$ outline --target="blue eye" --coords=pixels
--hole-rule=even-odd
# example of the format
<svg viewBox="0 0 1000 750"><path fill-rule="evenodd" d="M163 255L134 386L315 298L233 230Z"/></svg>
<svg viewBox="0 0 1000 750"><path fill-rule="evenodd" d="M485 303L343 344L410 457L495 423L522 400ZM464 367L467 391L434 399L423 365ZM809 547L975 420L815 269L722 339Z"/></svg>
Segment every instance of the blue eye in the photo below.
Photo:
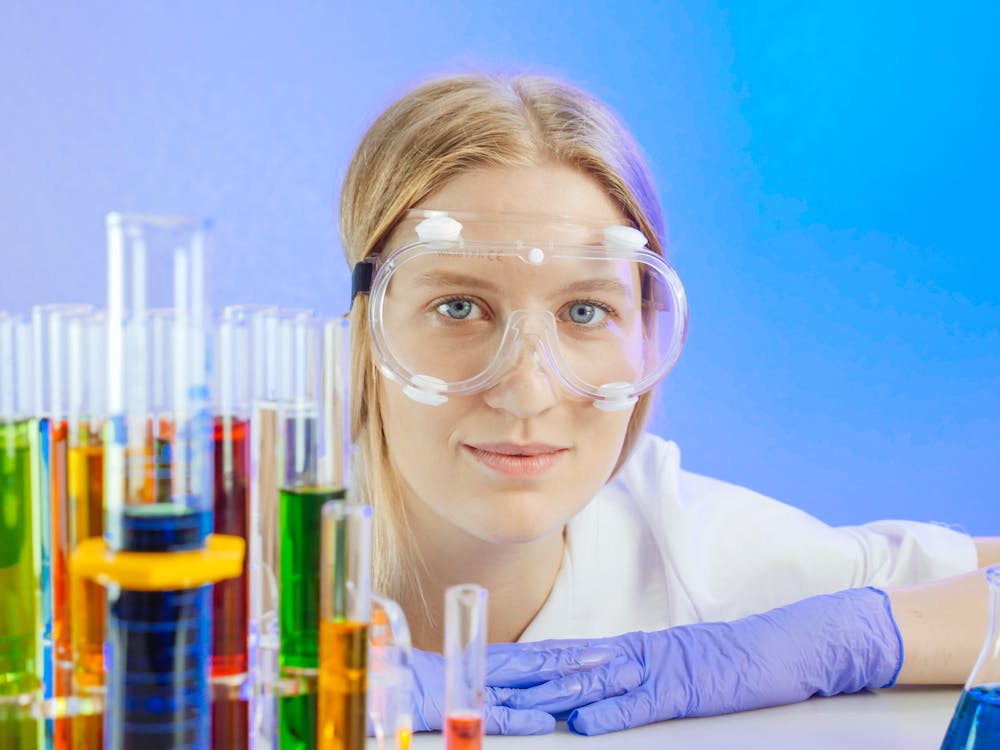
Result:
<svg viewBox="0 0 1000 750"><path fill-rule="evenodd" d="M589 326L602 321L606 317L607 313L601 306L591 303L583 302L577 302L571 304L568 308L567 313L570 320L576 324Z"/></svg>
<svg viewBox="0 0 1000 750"><path fill-rule="evenodd" d="M470 300L462 298L442 302L436 307L436 311L442 315L454 320L476 319L482 316L479 306Z"/></svg>

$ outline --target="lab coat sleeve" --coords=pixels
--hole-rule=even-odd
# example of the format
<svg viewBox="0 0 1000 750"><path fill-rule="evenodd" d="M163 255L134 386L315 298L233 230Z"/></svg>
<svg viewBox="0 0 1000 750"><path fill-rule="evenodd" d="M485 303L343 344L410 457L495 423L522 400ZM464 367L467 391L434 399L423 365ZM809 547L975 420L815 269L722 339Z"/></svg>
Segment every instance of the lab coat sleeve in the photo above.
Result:
<svg viewBox="0 0 1000 750"><path fill-rule="evenodd" d="M680 470L680 455L674 443L663 443L654 461L646 461L645 475L658 477L661 487L647 486L645 511L676 593L686 597L691 621L729 620L777 607L817 594L870 585L888 587L952 576L974 569L978 561L973 540L967 535L936 524L891 520L850 527L832 527L805 512L742 487Z"/></svg>

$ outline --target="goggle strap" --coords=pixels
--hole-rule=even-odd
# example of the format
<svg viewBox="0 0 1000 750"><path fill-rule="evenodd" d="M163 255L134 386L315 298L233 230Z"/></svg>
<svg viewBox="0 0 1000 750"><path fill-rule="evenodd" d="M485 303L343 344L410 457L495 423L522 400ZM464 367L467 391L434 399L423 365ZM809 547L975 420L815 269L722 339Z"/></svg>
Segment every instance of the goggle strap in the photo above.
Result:
<svg viewBox="0 0 1000 750"><path fill-rule="evenodd" d="M359 294L368 294L371 290L371 286L375 271L375 264L369 260L362 260L354 265L352 272L352 282L351 305L353 305L354 298Z"/></svg>

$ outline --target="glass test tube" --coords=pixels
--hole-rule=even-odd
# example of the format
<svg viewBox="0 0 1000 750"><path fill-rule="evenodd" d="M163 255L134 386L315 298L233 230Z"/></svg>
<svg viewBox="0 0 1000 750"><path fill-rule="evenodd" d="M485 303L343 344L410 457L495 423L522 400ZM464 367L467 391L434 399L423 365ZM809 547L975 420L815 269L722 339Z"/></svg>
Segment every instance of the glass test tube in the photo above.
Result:
<svg viewBox="0 0 1000 750"><path fill-rule="evenodd" d="M3 615L0 619L0 747L15 747L33 750L43 743L41 722L22 714L19 706L40 693L43 672L41 646L41 605L39 600L40 550L38 507L34 499L37 488L37 465L33 455L37 451L39 434L37 420L33 418L32 387L31 327L27 318L0 312L0 611Z"/></svg>
<svg viewBox="0 0 1000 750"><path fill-rule="evenodd" d="M278 360L277 335L279 312L277 306L261 306L248 315L248 325L253 343L251 363L252 379L250 442L250 502L248 551L249 565L249 617L250 727L250 746L256 750L272 750L278 743L278 705L276 687L280 671L278 663L279 639L277 575L279 473L277 398L277 377L281 364Z"/></svg>
<svg viewBox="0 0 1000 750"><path fill-rule="evenodd" d="M76 316L67 321L67 351L68 391L67 422L68 526L69 530L68 549L73 550L86 539L102 537L103 530L103 435L106 389L105 366L106 317L101 311L84 317ZM104 645L107 602L104 587L87 579L70 579L70 629L72 660L72 693L81 698L97 698L104 693ZM83 707L93 710L94 700L79 700L77 715L71 719L71 746L76 750L101 750L103 746L103 717L98 714L84 715Z"/></svg>
<svg viewBox="0 0 1000 750"><path fill-rule="evenodd" d="M276 308L260 305L241 305L224 308L217 326L217 381L213 441L214 450L215 532L239 536L249 542L251 406L262 394L264 351L260 327L261 316L273 313ZM249 745L248 703L244 699L243 686L248 676L249 663L248 652L249 591L247 570L249 557L245 557L241 577L219 582L213 588L212 678L213 682L212 727L212 746L216 748L239 749Z"/></svg>
<svg viewBox="0 0 1000 750"><path fill-rule="evenodd" d="M410 750L413 730L410 704L412 648L408 624L400 606L393 600L373 594L370 633L367 695L368 713L371 720L374 739L378 750Z"/></svg>
<svg viewBox="0 0 1000 750"><path fill-rule="evenodd" d="M206 300L205 223L165 217L109 214L107 218L108 253L107 424L105 435L105 536L112 551L166 553L203 549L212 525L212 428L209 395L209 325ZM107 747L205 747L209 741L210 585L186 589L138 590L109 586L109 636L108 701L105 726ZM173 313L154 313L153 307L170 307Z"/></svg>
<svg viewBox="0 0 1000 750"><path fill-rule="evenodd" d="M43 610L45 614L46 680L47 696L64 697L70 693L72 660L70 596L68 582L68 557L72 550L70 536L70 511L68 491L68 426L71 371L70 366L70 329L93 311L89 305L55 304L33 306L31 314L35 379L35 413L38 418L42 462L40 466ZM57 748L68 747L69 740L64 722L57 721L55 743Z"/></svg>
<svg viewBox="0 0 1000 750"><path fill-rule="evenodd" d="M277 340L279 360L286 364L280 374L278 388L281 398L278 409L280 487L278 509L278 615L280 636L279 663L282 677L304 677L303 685L311 685L318 671L319 587L321 508L326 501L345 497L343 488L331 484L332 477L321 475L323 447L327 436L322 417L322 341L319 320L314 313L293 313L279 318ZM279 699L279 748L313 748L316 740L316 695L312 687L298 695Z"/></svg>
<svg viewBox="0 0 1000 750"><path fill-rule="evenodd" d="M987 627L981 651L965 685L941 746L941 750L992 750L1000 746L1000 564L986 569L985 573L990 595Z"/></svg>
<svg viewBox="0 0 1000 750"><path fill-rule="evenodd" d="M371 613L371 507L338 500L325 503L322 509L321 611L319 645L318 720L318 750L363 750L366 739L366 704L369 632Z"/></svg>
<svg viewBox="0 0 1000 750"><path fill-rule="evenodd" d="M32 307L33 349L37 385L35 389L36 411L39 421L42 464L40 468L41 503L43 522L41 529L43 557L43 610L47 614L46 661L46 696L57 700L52 702L54 718L48 724L54 750L67 750L72 744L70 720L65 717L66 701L72 691L72 599L69 582L68 560L75 546L71 537L72 517L69 494L70 393L75 375L71 367L73 333L94 310L90 305L55 304Z"/></svg>
<svg viewBox="0 0 1000 750"><path fill-rule="evenodd" d="M445 595L445 635L444 644L445 666L445 743L447 750L478 750L482 747L485 680L487 602L487 592L485 588L470 583L449 587Z"/></svg>

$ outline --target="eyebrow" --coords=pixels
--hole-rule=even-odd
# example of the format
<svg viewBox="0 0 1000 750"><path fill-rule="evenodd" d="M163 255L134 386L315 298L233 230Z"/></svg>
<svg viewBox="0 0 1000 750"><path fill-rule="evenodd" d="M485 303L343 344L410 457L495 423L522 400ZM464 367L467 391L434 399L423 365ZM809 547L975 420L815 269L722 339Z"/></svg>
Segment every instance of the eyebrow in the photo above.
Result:
<svg viewBox="0 0 1000 750"><path fill-rule="evenodd" d="M442 284L457 288L473 288L493 292L499 291L498 287L490 281L475 276L449 271L428 271L418 275L412 283L417 287L427 287L438 286Z"/></svg>

